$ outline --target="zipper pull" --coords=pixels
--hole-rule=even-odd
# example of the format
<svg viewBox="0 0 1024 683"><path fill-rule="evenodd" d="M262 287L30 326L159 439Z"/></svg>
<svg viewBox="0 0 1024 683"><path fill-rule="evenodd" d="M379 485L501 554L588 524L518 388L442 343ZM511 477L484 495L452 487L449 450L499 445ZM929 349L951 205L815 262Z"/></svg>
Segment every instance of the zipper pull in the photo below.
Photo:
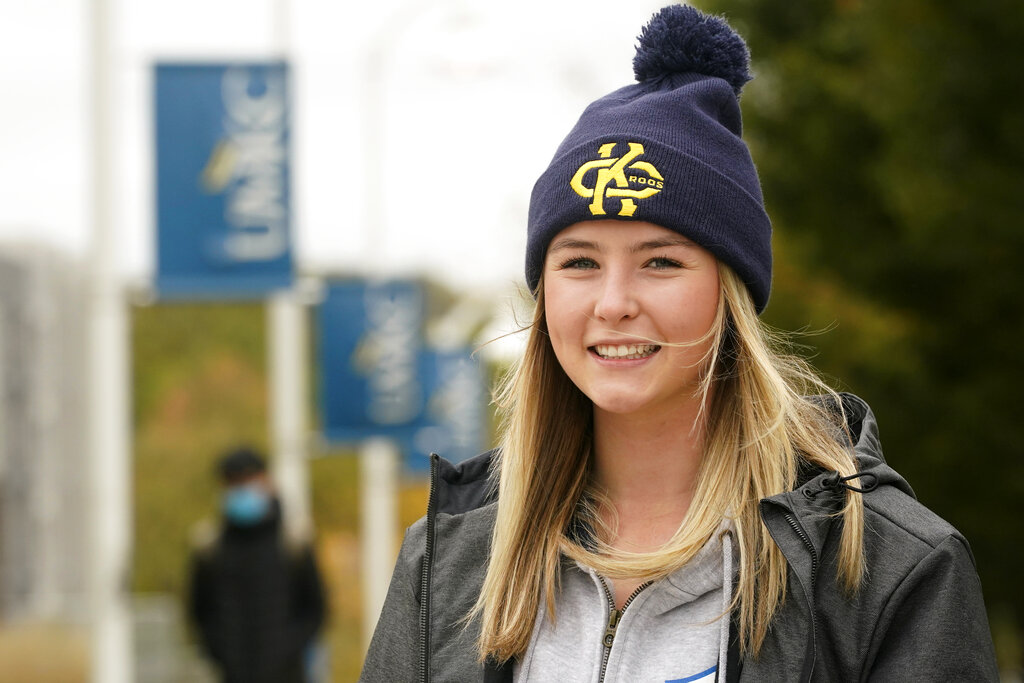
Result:
<svg viewBox="0 0 1024 683"><path fill-rule="evenodd" d="M607 627L603 639L604 646L610 649L613 643L617 626L623 612L613 608L610 613Z"/></svg>

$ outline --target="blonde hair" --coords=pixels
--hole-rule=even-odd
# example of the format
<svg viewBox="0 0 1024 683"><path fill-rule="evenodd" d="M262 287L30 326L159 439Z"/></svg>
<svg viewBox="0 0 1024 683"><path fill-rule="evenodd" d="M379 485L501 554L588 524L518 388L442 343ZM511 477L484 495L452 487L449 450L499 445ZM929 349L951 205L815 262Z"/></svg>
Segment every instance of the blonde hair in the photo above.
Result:
<svg viewBox="0 0 1024 683"><path fill-rule="evenodd" d="M779 342L759 320L747 288L732 270L720 262L719 307L700 389L706 428L704 452L689 510L673 537L658 552L627 553L605 544L599 532L594 546L586 548L568 533L575 519L600 531L604 525L597 511L604 501L592 482L592 404L563 372L547 336L542 280L525 353L504 379L496 400L503 415L501 447L494 466L499 501L488 567L479 599L470 614L480 618L479 657L503 661L525 653L541 601L553 617L562 555L581 562L609 577L657 580L688 562L713 534L725 516L731 517L739 551L739 576L732 607L737 613L741 652L757 655L786 590L787 564L759 518L759 500L794 488L801 462L850 476L857 468L843 432L820 399L808 399L809 393L829 395L841 412L841 401L801 358L779 351ZM840 516L843 520L837 571L840 582L852 593L863 578L861 497L848 492Z"/></svg>

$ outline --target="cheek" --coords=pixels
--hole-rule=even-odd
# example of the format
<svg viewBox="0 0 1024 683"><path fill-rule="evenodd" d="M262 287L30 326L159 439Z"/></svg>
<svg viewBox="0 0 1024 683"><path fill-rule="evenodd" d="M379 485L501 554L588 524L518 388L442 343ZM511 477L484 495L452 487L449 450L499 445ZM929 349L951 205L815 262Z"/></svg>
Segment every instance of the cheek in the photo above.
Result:
<svg viewBox="0 0 1024 683"><path fill-rule="evenodd" d="M582 332L578 330L579 302L570 297L565 288L556 286L545 286L545 314L549 338L553 348L560 361L563 359L562 350L567 347L573 338Z"/></svg>
<svg viewBox="0 0 1024 683"><path fill-rule="evenodd" d="M717 315L718 301L718 288L709 286L694 302L692 313L692 318L700 334L705 333L713 325Z"/></svg>
<svg viewBox="0 0 1024 683"><path fill-rule="evenodd" d="M547 332L552 345L557 355L563 335L564 317L557 303L550 299L546 299L545 304L545 313Z"/></svg>
<svg viewBox="0 0 1024 683"><path fill-rule="evenodd" d="M716 315L719 302L720 285L717 268L706 272L703 277L694 283L694 287L691 298L693 315L694 319L702 321L706 329L713 321Z"/></svg>
<svg viewBox="0 0 1024 683"><path fill-rule="evenodd" d="M675 330L671 336L682 340L699 338L708 332L715 323L719 301L719 289L717 277L695 283L684 292L677 293L675 297L665 297L661 299L661 318L675 321ZM664 305L673 300L677 302L674 308Z"/></svg>

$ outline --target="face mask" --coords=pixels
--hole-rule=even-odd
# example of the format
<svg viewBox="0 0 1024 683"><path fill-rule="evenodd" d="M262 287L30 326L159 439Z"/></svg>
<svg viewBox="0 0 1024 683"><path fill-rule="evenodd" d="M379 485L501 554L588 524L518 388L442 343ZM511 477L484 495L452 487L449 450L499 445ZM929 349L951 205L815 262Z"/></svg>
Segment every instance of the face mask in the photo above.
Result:
<svg viewBox="0 0 1024 683"><path fill-rule="evenodd" d="M230 489L225 493L223 501L223 510L226 517L232 522L241 526L255 525L266 517L269 509L270 503L269 495L261 488L257 486L249 485L247 486L237 486Z"/></svg>

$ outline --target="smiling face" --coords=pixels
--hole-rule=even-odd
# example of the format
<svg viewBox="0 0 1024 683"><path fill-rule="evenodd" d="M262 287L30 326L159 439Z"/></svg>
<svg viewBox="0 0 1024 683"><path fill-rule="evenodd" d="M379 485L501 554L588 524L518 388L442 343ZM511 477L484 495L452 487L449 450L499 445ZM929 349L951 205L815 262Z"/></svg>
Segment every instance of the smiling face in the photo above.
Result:
<svg viewBox="0 0 1024 683"><path fill-rule="evenodd" d="M565 373L599 410L626 415L648 410L671 412L694 400L701 376L701 362L712 343L710 338L692 346L668 346L664 342L687 344L707 335L716 318L720 292L717 261L710 253L675 232L650 223L606 220L575 223L561 231L548 246L543 275L545 313L551 345Z"/></svg>

